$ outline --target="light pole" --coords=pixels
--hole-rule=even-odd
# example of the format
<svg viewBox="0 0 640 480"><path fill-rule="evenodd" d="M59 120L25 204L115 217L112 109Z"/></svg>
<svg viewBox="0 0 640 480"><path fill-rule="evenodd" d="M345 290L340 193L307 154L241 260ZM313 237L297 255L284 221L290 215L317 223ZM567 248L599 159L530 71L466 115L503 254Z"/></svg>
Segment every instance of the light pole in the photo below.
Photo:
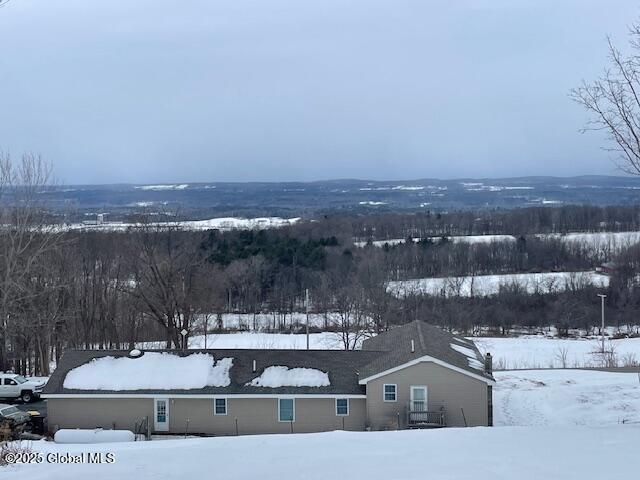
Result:
<svg viewBox="0 0 640 480"><path fill-rule="evenodd" d="M598 295L601 299L601 325L602 347L602 354L606 353L605 352L605 338L604 334L605 324L605 300L607 296L604 294L598 294Z"/></svg>
<svg viewBox="0 0 640 480"><path fill-rule="evenodd" d="M306 321L306 349L308 350L310 349L309 334L309 291L307 288L305 291L305 299Z"/></svg>

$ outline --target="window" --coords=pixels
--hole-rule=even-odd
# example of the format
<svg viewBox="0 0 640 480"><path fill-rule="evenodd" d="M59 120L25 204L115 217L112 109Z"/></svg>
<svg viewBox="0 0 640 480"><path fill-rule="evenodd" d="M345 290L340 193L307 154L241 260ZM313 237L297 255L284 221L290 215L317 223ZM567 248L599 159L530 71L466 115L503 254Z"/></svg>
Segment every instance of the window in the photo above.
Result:
<svg viewBox="0 0 640 480"><path fill-rule="evenodd" d="M410 401L411 411L418 412L423 412L427 411L427 386L410 386Z"/></svg>
<svg viewBox="0 0 640 480"><path fill-rule="evenodd" d="M15 380L9 378L5 378L4 381L4 385L17 385L16 381L13 381Z"/></svg>
<svg viewBox="0 0 640 480"><path fill-rule="evenodd" d="M384 393L384 402L396 402L397 400L397 385L395 384L385 384L383 385Z"/></svg>
<svg viewBox="0 0 640 480"><path fill-rule="evenodd" d="M227 399L225 398L215 398L214 401L214 415L227 415Z"/></svg>
<svg viewBox="0 0 640 480"><path fill-rule="evenodd" d="M343 398L337 398L336 401L336 415L339 416L348 416L349 414L349 399Z"/></svg>
<svg viewBox="0 0 640 480"><path fill-rule="evenodd" d="M166 401L162 400L158 400L156 403L156 421L159 423L165 423L167 419L166 416Z"/></svg>
<svg viewBox="0 0 640 480"><path fill-rule="evenodd" d="M281 422L291 422L295 421L295 404L294 399L290 398L279 398L278 401L279 411L278 420Z"/></svg>

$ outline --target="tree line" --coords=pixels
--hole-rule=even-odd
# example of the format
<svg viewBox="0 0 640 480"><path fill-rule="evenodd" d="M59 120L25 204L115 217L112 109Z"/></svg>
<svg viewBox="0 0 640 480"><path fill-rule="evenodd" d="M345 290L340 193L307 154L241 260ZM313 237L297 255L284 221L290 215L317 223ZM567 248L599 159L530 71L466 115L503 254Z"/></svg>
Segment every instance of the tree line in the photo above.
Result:
<svg viewBox="0 0 640 480"><path fill-rule="evenodd" d="M619 258L622 267L609 286L611 321L631 323L638 300L635 293L636 273L640 267L640 250L633 248L612 251L523 234L514 241L472 244L438 240L411 241L384 248L354 246L355 233L363 224L397 224L422 235L428 231L416 229L424 217L395 216L318 218L280 229L256 231L184 231L174 226L148 222L128 231L66 231L53 223L47 206L40 201L39 193L50 181L50 168L36 156L27 155L15 163L5 155L0 163L0 248L0 369L11 368L27 373L46 374L65 348L132 348L137 342L162 340L167 348L182 348L189 337L210 330L224 330L223 313L254 314L276 311L270 330L293 330L301 326L277 320L308 308L313 312L334 314L325 327L339 332L345 348L354 348L364 331L381 331L394 324L421 318L451 329L474 332L486 327L505 334L514 326L537 328L547 325L596 325L599 319L594 287L585 284L571 291L547 295L534 295L506 287L492 298L394 297L385 290L388 281L423 277L560 270L587 270L603 261ZM537 210L495 211L495 223L504 226L492 233L514 233L506 219L543 214ZM590 226L615 213L611 208L587 208ZM621 206L619 228L628 228L636 210ZM548 209L544 216L577 218L568 207ZM468 211L441 216L437 221L468 218Z"/></svg>

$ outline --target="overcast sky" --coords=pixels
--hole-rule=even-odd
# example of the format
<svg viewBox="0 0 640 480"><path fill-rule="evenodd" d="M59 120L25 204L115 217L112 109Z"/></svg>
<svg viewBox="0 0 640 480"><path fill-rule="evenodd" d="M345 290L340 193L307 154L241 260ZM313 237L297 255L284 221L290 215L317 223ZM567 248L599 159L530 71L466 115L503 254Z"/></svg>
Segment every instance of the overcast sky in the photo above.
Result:
<svg viewBox="0 0 640 480"><path fill-rule="evenodd" d="M609 33L620 46L627 42L626 27L638 17L640 2L593 0L385 0L187 0L11 0L0 12L0 147L15 155L25 150L39 152L54 163L58 178L65 183L317 180L335 178L398 179L538 175L617 174L600 134L579 134L587 115L568 98L568 91L582 80L594 78L606 64L605 36Z"/></svg>

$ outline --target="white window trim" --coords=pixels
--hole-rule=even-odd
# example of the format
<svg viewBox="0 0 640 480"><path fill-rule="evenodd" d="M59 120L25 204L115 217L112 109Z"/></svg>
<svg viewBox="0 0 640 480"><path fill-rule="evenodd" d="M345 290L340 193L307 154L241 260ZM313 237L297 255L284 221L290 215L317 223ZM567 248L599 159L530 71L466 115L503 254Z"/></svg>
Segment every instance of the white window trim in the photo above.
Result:
<svg viewBox="0 0 640 480"><path fill-rule="evenodd" d="M387 403L396 403L398 398L398 388L397 384L383 384L383 401ZM393 386L394 388L394 400L387 400L386 397L386 387L389 386Z"/></svg>
<svg viewBox="0 0 640 480"><path fill-rule="evenodd" d="M349 416L350 412L350 402L349 398L336 398L335 401L335 408L336 416L342 417ZM342 414L338 413L338 400L346 400L347 404L347 412L346 414Z"/></svg>
<svg viewBox="0 0 640 480"><path fill-rule="evenodd" d="M296 405L295 398L289 397L281 397L283 398L278 398L277 406L278 410L278 422L285 423L290 423L295 422L296 416ZM292 407L293 405L292 412L292 420L282 420L281 417L280 413L281 415L280 402L283 400L292 400Z"/></svg>
<svg viewBox="0 0 640 480"><path fill-rule="evenodd" d="M213 402L213 406L214 416L226 416L228 412L228 403L227 398L221 397L214 397ZM225 412L226 413L217 413L216 404L217 399L218 400L224 400Z"/></svg>

